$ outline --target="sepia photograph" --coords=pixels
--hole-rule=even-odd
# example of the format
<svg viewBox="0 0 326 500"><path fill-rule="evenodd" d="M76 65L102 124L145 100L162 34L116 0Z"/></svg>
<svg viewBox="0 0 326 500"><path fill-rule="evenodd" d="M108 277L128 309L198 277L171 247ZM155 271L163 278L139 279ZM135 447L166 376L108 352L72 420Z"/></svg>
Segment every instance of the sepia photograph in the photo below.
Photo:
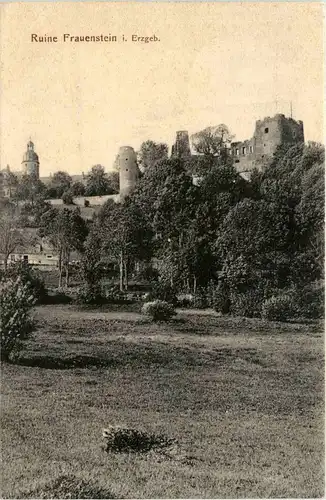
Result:
<svg viewBox="0 0 326 500"><path fill-rule="evenodd" d="M2 465L0 495L1 499L323 498L325 494L324 207L325 194L323 2L154 1L22 2L0 2L0 238L1 444Z"/></svg>

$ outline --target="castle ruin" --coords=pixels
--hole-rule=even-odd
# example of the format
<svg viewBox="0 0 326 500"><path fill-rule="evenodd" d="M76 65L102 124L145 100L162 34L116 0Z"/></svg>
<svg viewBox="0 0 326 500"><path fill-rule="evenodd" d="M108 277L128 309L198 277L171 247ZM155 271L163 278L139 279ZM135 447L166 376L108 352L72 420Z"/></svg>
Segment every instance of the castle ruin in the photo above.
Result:
<svg viewBox="0 0 326 500"><path fill-rule="evenodd" d="M267 117L262 120L256 121L255 130L252 138L241 142L232 142L230 146L226 146L230 155L234 158L234 162L237 172L247 179L250 179L250 172L255 168L261 169L266 162L267 159L272 157L278 147L282 145L289 145L304 142L304 130L302 121L296 121L292 118L288 118L281 114L277 114L273 117ZM188 158L192 156L197 156L191 153L189 135L187 131L178 131L176 134L176 139L175 143L172 147L171 157Z"/></svg>
<svg viewBox="0 0 326 500"><path fill-rule="evenodd" d="M174 145L172 145L171 157L186 158L190 157L191 153L189 137L188 131L177 131L176 134L176 140Z"/></svg>
<svg viewBox="0 0 326 500"><path fill-rule="evenodd" d="M129 195L134 188L138 179L139 175L139 171L136 154L133 148L129 146L124 146L119 149L118 156L116 160L118 165L119 170L120 192L120 200L122 201L125 197Z"/></svg>
<svg viewBox="0 0 326 500"><path fill-rule="evenodd" d="M238 173L249 180L251 171L255 168L262 169L267 160L272 157L278 147L282 145L289 145L304 142L304 129L302 121L297 121L282 114L277 114L273 117L269 117L256 121L254 133L251 139L240 142L233 142L226 148L233 158L235 167ZM106 198L123 201L125 197L129 195L136 185L140 173L137 162L137 156L133 148L129 146L119 147L119 151L114 164L119 169L120 195L108 195L104 197L99 197L102 204ZM27 151L23 154L22 172L12 172L19 177L23 174L32 175L39 179L39 157L35 151L33 142L30 140L27 145ZM182 130L176 132L176 140L172 147L171 157L184 159L197 156L191 153L190 141L188 131ZM12 190L7 181L11 172L9 166L4 170L0 171L0 198L11 198ZM85 174L72 176L74 181L86 182ZM59 204L63 200L50 200L54 204ZM47 184L51 177L40 179ZM84 199L76 200L76 204L83 203Z"/></svg>
<svg viewBox="0 0 326 500"><path fill-rule="evenodd" d="M255 130L252 138L241 142L233 142L231 145L231 153L234 158L235 166L238 172L246 177L250 177L250 172L255 168L260 169L267 159L272 157L278 147L282 145L289 145L304 142L304 137L303 122L288 118L281 114L277 114L273 117L267 117L262 120L256 121Z"/></svg>

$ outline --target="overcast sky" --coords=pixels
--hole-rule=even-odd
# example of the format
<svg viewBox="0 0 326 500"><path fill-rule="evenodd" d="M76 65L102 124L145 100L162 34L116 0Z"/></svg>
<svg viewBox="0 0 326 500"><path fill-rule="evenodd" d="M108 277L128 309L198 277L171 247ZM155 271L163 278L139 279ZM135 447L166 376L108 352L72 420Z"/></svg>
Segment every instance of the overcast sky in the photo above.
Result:
<svg viewBox="0 0 326 500"><path fill-rule="evenodd" d="M119 147L127 144L137 149L143 140L150 139L173 144L176 130L188 130L190 134L210 125L227 124L238 141L251 138L256 120L279 112L289 116L291 100L293 104L293 117L304 121L306 140L323 141L322 119L323 105L322 71L323 55L322 26L322 5L317 3L139 3L33 3L0 5L1 18L2 82L0 93L1 148L0 169L9 164L12 170L20 170L23 153L31 136L40 159L41 177L61 169L73 174L85 172L94 164L100 163L110 170ZM64 33L74 35L114 35L119 38L117 43L74 43L61 41ZM58 43L31 43L31 33L58 37ZM155 34L161 41L147 44L130 41L132 34L142 36ZM128 39L122 42L122 33Z"/></svg>

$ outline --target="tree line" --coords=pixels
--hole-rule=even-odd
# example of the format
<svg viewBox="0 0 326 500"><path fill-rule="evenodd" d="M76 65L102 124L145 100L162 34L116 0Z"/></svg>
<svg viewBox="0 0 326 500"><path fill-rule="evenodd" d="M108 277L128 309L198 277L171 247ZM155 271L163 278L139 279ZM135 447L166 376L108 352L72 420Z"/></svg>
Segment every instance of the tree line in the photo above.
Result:
<svg viewBox="0 0 326 500"><path fill-rule="evenodd" d="M83 196L99 196L111 194L115 194L119 192L119 175L117 171L106 173L103 165L94 165L85 177L85 180L73 182L72 178L67 172L61 171L54 173L49 182L46 184L33 174L24 174L19 178L14 174L9 172L6 176L6 183L10 190L12 201L22 201L30 203L33 205L46 199L62 199L65 204L72 204L74 197Z"/></svg>
<svg viewBox="0 0 326 500"><path fill-rule="evenodd" d="M109 200L93 218L91 222L84 222L78 210L72 211L48 208L38 217L41 234L49 237L60 256L61 275L65 267L68 273L69 252L73 249L78 250L81 256L81 273L89 293L98 293L98 285L109 264L117 267L120 290L127 290L130 277L141 272L160 288L162 294L188 292L223 312L251 316L261 315L262 308L289 307L294 301L304 316L308 296L313 299L322 289L324 244L324 146L314 143L282 146L265 165L263 171L253 170L250 183L237 173L231 156L206 146L201 155L188 158L168 158L163 147L149 148L148 140L144 150L148 153L146 165L135 189L122 205ZM193 184L193 173L200 176L200 183Z"/></svg>

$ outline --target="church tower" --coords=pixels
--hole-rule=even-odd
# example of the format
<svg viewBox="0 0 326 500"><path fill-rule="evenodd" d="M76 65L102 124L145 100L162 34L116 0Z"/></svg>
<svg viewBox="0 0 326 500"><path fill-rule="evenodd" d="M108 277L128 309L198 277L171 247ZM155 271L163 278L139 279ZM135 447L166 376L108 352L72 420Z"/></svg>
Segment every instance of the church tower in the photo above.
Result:
<svg viewBox="0 0 326 500"><path fill-rule="evenodd" d="M27 150L25 153L23 157L22 165L23 173L28 175L32 175L38 178L39 178L39 158L35 151L34 150L34 145L32 141L30 140L27 145Z"/></svg>

